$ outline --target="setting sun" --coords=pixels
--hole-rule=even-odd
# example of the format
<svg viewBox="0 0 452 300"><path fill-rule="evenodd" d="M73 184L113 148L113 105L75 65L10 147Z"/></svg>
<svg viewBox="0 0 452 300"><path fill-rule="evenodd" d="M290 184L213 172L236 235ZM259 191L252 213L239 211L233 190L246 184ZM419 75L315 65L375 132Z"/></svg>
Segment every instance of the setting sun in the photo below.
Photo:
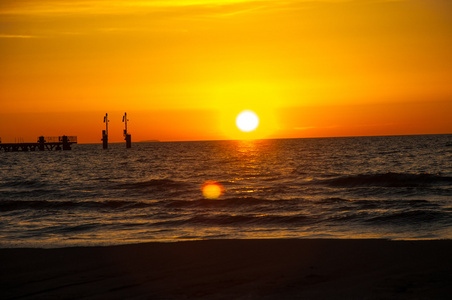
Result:
<svg viewBox="0 0 452 300"><path fill-rule="evenodd" d="M244 110L239 114L238 115L236 119L236 124L239 129L244 132L249 132L254 130L258 127L259 123L259 119L257 115L252 111L248 110Z"/></svg>

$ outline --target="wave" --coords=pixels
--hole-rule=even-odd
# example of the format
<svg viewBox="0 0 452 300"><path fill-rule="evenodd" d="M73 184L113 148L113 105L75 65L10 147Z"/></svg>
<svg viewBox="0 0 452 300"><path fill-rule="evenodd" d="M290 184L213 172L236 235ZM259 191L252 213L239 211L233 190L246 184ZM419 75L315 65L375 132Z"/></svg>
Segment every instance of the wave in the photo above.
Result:
<svg viewBox="0 0 452 300"><path fill-rule="evenodd" d="M11 181L0 181L0 188L12 188L10 187L17 188L42 188L46 186L47 186L47 184L39 180L13 180Z"/></svg>
<svg viewBox="0 0 452 300"><path fill-rule="evenodd" d="M91 190L73 190L69 191L64 189L41 188L35 189L29 189L25 190L21 189L0 189L0 207L4 203L15 200L20 202L25 201L31 201L31 199L39 200L44 199L50 201L58 201L61 199L69 200L70 199L86 199L93 198L101 196L100 192Z"/></svg>
<svg viewBox="0 0 452 300"><path fill-rule="evenodd" d="M388 215L383 215L369 218L369 219L365 221L374 224L405 225L418 225L422 223L432 223L447 222L450 224L452 220L452 214L446 212L435 210L413 210L411 211L406 211L391 213L386 214Z"/></svg>
<svg viewBox="0 0 452 300"><path fill-rule="evenodd" d="M351 200L339 198L327 198L316 201L318 202L315 203L327 205L333 205L335 209L339 206L340 209L361 209L359 210L368 209L386 209L425 208L437 208L441 206L438 203L430 201L424 200L405 199L391 200Z"/></svg>
<svg viewBox="0 0 452 300"><path fill-rule="evenodd" d="M199 207L214 207L223 208L227 207L231 208L235 207L256 206L269 205L273 206L286 207L289 205L298 205L303 200L273 200L261 198L253 197L232 197L234 198L218 199L210 199L184 200L166 200L161 202L166 206L172 208Z"/></svg>
<svg viewBox="0 0 452 300"><path fill-rule="evenodd" d="M281 207L287 207L287 205L296 205L300 201L290 200L269 200L249 197L243 198L236 198L209 200L211 199L185 200L170 200L148 201L107 200L91 201L74 201L70 200L64 201L42 200L4 200L0 201L0 211L7 211L29 209L37 210L42 209L84 209L130 209L156 207L165 207L169 209L200 208L207 208L211 207L222 208L245 207L264 205L275 205Z"/></svg>
<svg viewBox="0 0 452 300"><path fill-rule="evenodd" d="M372 174L345 176L331 179L317 180L315 183L321 184L333 187L373 187L371 186L380 187L414 187L445 186L452 186L452 177L444 176L437 174L420 174L398 173L389 172L384 174Z"/></svg>
<svg viewBox="0 0 452 300"><path fill-rule="evenodd" d="M118 200L98 201L62 201L40 200L4 200L0 202L0 211L2 212L20 210L25 210L29 209L34 210L57 209L108 209L125 209L144 208L149 207L154 205L153 202L147 203L143 202L129 201Z"/></svg>
<svg viewBox="0 0 452 300"><path fill-rule="evenodd" d="M185 187L189 186L189 184L185 182L177 181L169 179L152 179L150 180L141 182L129 183L118 184L115 188L120 189L145 189L166 188Z"/></svg>
<svg viewBox="0 0 452 300"><path fill-rule="evenodd" d="M226 211L234 212L238 210L253 210L260 213L265 212L291 212L314 208L320 205L323 209L334 210L338 212L343 211L372 210L391 209L395 210L406 209L437 209L442 206L435 202L424 200L401 199L399 200L351 200L340 198L326 198L317 200L313 200L301 198L291 199L269 199L253 197L235 197L223 199L207 199L187 200L177 199L171 200L167 199L163 200L143 200L139 201L133 200L86 200L80 201L67 199L69 200L19 200L9 199L0 201L0 211L26 210L67 209L91 209L95 210L99 209L124 210L137 209L158 208L164 211L178 211L198 209L220 209Z"/></svg>
<svg viewBox="0 0 452 300"><path fill-rule="evenodd" d="M73 201L69 200L65 201L43 200L4 200L0 201L0 211L8 211L30 209L34 210L45 209L128 209L162 207L169 209L179 209L208 208L212 207L219 208L250 207L259 206L277 206L281 208L300 203L299 201L291 200L269 200L249 197L243 198L233 198L218 200L203 199L193 200L170 200L148 201L107 200L91 201Z"/></svg>
<svg viewBox="0 0 452 300"><path fill-rule="evenodd" d="M400 209L429 208L433 208L435 209L441 206L437 203L425 200L414 200L408 199L410 200L360 200L352 202L357 205L361 209Z"/></svg>
<svg viewBox="0 0 452 300"><path fill-rule="evenodd" d="M303 215L270 215L248 214L236 215L222 214L206 215L200 215L181 220L171 220L154 223L153 226L231 226L241 226L245 225L256 226L297 226L310 225L316 222L313 218Z"/></svg>

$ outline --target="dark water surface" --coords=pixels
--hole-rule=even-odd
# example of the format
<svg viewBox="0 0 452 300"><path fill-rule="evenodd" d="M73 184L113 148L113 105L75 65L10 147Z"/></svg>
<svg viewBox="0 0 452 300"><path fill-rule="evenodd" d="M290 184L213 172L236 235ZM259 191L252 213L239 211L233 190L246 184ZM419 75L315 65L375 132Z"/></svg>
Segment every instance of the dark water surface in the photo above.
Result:
<svg viewBox="0 0 452 300"><path fill-rule="evenodd" d="M74 146L72 151L0 153L0 247L57 247L73 245L103 245L155 241L170 241L212 238L351 238L436 239L452 239L452 135L431 135L427 136L404 136L238 141L135 143L127 150L124 144L110 144L110 150L103 150L100 144ZM225 192L219 199L204 199L200 187L208 180L218 181L224 186Z"/></svg>

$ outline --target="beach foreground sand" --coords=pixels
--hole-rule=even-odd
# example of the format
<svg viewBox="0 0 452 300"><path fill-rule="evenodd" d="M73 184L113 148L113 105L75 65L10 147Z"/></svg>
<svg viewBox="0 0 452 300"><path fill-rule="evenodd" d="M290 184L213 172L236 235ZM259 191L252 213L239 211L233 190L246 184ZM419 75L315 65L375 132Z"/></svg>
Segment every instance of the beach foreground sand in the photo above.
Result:
<svg viewBox="0 0 452 300"><path fill-rule="evenodd" d="M214 240L167 243L151 243L119 246L48 249L0 249L0 299L449 299L452 294L452 241L325 240L282 240Z"/></svg>

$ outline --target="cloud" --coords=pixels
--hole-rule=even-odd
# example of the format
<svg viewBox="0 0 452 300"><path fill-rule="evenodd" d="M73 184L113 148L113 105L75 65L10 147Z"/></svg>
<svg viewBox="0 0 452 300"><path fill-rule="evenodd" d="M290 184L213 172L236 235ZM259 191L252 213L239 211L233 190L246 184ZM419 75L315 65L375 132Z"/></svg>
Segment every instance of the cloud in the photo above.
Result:
<svg viewBox="0 0 452 300"><path fill-rule="evenodd" d="M220 6L227 6L250 3L270 3L270 0L218 0L214 1L210 0L194 0L188 1L172 0L158 1L160 0L142 1L108 1L104 0L82 1L62 1L52 0L44 1L31 0L27 1L6 1L0 4L0 14L19 14L23 15L32 14L117 14L128 13L131 11L135 11L151 9L158 9L184 7L203 7L214 8Z"/></svg>
<svg viewBox="0 0 452 300"><path fill-rule="evenodd" d="M26 35L21 35L5 34L0 34L0 38L8 38L23 39L38 38L38 36Z"/></svg>
<svg viewBox="0 0 452 300"><path fill-rule="evenodd" d="M76 14L127 14L131 12L145 12L151 10L162 10L179 8L194 7L209 9L215 9L221 7L237 7L236 13L251 11L264 7L284 7L297 6L301 4L318 3L339 3L364 2L409 1L407 0L293 0L283 1L261 0L150 0L146 1L134 0L127 1L123 0L110 1L106 0L94 0L90 1L84 0L75 0L71 1L53 0L42 1L36 0L25 0L23 1L9 0L0 2L0 14L34 15L37 14L43 15ZM234 14L234 12L229 12L229 14Z"/></svg>
<svg viewBox="0 0 452 300"><path fill-rule="evenodd" d="M135 0L128 1L124 0L29 0L6 0L0 2L0 27L7 29L0 38L34 38L44 36L48 37L58 35L78 35L98 33L145 32L188 32L192 26L202 27L204 23L198 23L198 21L227 20L237 18L252 20L254 16L277 16L282 15L289 11L295 16L299 10L309 9L318 5L322 7L334 3L368 3L382 1L409 1L407 0L290 0L282 1L260 0L152 0L145 1ZM208 28L207 24L202 28Z"/></svg>

